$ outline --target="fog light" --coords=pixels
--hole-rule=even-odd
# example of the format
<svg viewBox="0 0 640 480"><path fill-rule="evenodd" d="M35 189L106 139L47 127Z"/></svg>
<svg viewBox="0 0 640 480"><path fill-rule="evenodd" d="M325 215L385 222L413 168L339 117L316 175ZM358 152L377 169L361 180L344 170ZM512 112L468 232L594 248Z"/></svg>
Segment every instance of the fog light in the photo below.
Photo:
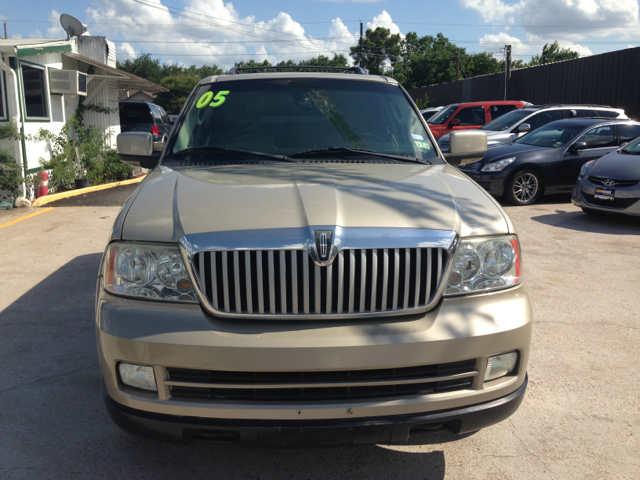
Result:
<svg viewBox="0 0 640 480"><path fill-rule="evenodd" d="M153 368L149 366L136 365L125 363L119 363L119 371L122 382L129 386L146 390L157 391L156 383Z"/></svg>
<svg viewBox="0 0 640 480"><path fill-rule="evenodd" d="M490 357L488 361L484 381L490 381L507 375L513 372L516 366L518 355L516 351Z"/></svg>

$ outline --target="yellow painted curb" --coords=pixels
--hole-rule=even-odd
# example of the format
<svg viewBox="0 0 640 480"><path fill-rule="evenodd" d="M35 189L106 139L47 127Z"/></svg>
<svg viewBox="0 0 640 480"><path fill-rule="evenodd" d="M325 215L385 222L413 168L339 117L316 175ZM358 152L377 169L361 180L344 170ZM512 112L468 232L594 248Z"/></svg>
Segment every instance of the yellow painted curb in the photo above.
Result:
<svg viewBox="0 0 640 480"><path fill-rule="evenodd" d="M50 207L45 209L44 209L18 218L8 222L0 225L0 229L4 228L17 223L24 220L31 218L38 215L54 209L56 207Z"/></svg>
<svg viewBox="0 0 640 480"><path fill-rule="evenodd" d="M33 207L39 207L52 202L62 199L111 188L121 186L137 183L142 181L146 176L136 178L107 184L94 186L57 193L37 198L32 204Z"/></svg>

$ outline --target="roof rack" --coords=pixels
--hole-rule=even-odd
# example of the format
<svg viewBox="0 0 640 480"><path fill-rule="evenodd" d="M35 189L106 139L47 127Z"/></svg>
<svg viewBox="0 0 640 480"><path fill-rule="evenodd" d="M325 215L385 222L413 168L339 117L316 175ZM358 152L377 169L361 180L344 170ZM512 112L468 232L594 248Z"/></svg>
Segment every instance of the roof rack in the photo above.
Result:
<svg viewBox="0 0 640 480"><path fill-rule="evenodd" d="M229 75L238 74L244 72L260 70L327 70L340 71L343 73L351 73L364 75L368 74L368 70L356 66L352 67L315 66L261 66L259 67L232 67L228 73Z"/></svg>
<svg viewBox="0 0 640 480"><path fill-rule="evenodd" d="M550 104L546 104L538 106L541 108L558 107L588 107L607 108L611 108L613 107L607 105L587 104L566 104L556 103L552 103Z"/></svg>

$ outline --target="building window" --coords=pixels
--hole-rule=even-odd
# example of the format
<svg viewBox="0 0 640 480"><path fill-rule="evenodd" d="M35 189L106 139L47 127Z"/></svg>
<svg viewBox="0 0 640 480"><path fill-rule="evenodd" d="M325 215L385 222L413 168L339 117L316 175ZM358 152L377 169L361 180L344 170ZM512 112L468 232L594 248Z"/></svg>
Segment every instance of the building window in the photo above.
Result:
<svg viewBox="0 0 640 480"><path fill-rule="evenodd" d="M26 119L40 119L44 118L48 119L46 92L46 72L44 68L40 68L33 66L22 64L21 67L24 90L24 96L26 115Z"/></svg>
<svg viewBox="0 0 640 480"><path fill-rule="evenodd" d="M0 120L6 120L8 116L7 110L6 99L6 91L4 79L4 71L0 76Z"/></svg>

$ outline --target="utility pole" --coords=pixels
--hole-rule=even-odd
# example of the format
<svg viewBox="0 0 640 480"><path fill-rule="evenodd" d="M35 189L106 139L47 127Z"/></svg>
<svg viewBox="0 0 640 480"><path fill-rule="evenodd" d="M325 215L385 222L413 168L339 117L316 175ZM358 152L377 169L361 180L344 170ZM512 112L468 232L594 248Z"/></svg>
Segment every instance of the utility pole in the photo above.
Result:
<svg viewBox="0 0 640 480"><path fill-rule="evenodd" d="M458 47L456 57L456 81L459 81L460 77L460 50Z"/></svg>
<svg viewBox="0 0 640 480"><path fill-rule="evenodd" d="M360 64L361 68L365 68L364 62L363 43L363 24L361 20L360 22Z"/></svg>
<svg viewBox="0 0 640 480"><path fill-rule="evenodd" d="M7 32L7 23L5 20L4 25L4 29L5 39L8 39Z"/></svg>
<svg viewBox="0 0 640 480"><path fill-rule="evenodd" d="M512 45L505 45L505 71L504 94L504 100L507 100L508 94L508 84L510 79L511 73L511 53Z"/></svg>

